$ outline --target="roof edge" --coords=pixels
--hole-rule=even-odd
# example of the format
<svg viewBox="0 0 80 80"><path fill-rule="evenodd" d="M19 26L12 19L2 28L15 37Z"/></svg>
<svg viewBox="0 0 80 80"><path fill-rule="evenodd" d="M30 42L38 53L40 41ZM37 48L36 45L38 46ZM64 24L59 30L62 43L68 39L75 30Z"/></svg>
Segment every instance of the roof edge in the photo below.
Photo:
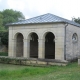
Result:
<svg viewBox="0 0 80 80"><path fill-rule="evenodd" d="M10 27L11 26L25 25L29 25L38 24L46 24L57 23L68 23L63 21L62 21L60 22L49 22L37 23L29 23L25 24L27 23L23 24L8 24L6 25Z"/></svg>

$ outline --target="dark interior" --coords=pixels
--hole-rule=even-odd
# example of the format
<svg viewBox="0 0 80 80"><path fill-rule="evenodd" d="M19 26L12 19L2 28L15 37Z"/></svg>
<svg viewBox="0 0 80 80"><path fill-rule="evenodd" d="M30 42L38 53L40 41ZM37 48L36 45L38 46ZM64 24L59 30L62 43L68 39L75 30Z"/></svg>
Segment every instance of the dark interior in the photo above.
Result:
<svg viewBox="0 0 80 80"><path fill-rule="evenodd" d="M16 57L22 57L23 55L23 36L20 32L17 36L16 47Z"/></svg>
<svg viewBox="0 0 80 80"><path fill-rule="evenodd" d="M48 59L55 59L55 40L54 42L55 37L53 33L50 32L46 34L48 35L45 36L45 58Z"/></svg>
<svg viewBox="0 0 80 80"><path fill-rule="evenodd" d="M36 33L32 33L30 37L31 37L30 42L30 57L33 58L38 58L38 37Z"/></svg>

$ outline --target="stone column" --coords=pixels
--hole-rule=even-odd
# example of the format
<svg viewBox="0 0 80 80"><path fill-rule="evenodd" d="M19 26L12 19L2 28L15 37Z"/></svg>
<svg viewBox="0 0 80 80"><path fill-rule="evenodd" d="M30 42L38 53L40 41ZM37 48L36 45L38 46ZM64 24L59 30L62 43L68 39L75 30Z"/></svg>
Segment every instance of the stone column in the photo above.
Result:
<svg viewBox="0 0 80 80"><path fill-rule="evenodd" d="M29 58L30 56L30 40L28 39L24 39L24 43L23 52L23 57Z"/></svg>
<svg viewBox="0 0 80 80"><path fill-rule="evenodd" d="M38 58L44 59L45 57L45 40L41 39L39 39L38 42Z"/></svg>
<svg viewBox="0 0 80 80"><path fill-rule="evenodd" d="M55 40L55 59L64 60L64 38L62 37L63 38L59 37Z"/></svg>
<svg viewBox="0 0 80 80"><path fill-rule="evenodd" d="M14 46L13 50L14 52L14 57L16 57L16 53L17 55L16 50L17 49L16 46L17 48L16 39L14 39L13 43L14 43L13 47Z"/></svg>
<svg viewBox="0 0 80 80"><path fill-rule="evenodd" d="M11 39L13 40L9 41L9 56L12 57L16 57L16 40L15 39Z"/></svg>
<svg viewBox="0 0 80 80"><path fill-rule="evenodd" d="M59 53L57 48L58 48L57 40L55 38L55 59L59 59L58 53Z"/></svg>

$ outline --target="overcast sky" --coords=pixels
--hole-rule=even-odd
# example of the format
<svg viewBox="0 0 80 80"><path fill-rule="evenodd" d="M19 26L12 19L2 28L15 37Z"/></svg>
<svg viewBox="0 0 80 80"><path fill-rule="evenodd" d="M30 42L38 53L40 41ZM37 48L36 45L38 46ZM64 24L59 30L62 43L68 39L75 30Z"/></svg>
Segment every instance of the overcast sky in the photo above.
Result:
<svg viewBox="0 0 80 80"><path fill-rule="evenodd" d="M0 0L0 11L4 10L5 9L11 9L15 10L20 11L23 13L26 18L26 19L37 16L48 13L51 13L58 16L71 20L73 16L74 17L77 17L75 18L80 17L80 0Z"/></svg>

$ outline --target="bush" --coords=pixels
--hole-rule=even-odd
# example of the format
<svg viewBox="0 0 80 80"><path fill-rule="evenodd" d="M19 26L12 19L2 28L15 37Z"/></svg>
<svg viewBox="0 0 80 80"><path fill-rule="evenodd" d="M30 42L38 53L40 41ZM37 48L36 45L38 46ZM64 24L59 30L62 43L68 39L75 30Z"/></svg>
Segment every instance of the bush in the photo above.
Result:
<svg viewBox="0 0 80 80"><path fill-rule="evenodd" d="M5 31L0 31L0 34L1 40L0 44L8 46L8 31L3 32Z"/></svg>
<svg viewBox="0 0 80 80"><path fill-rule="evenodd" d="M8 56L8 53L6 52L0 52L0 56Z"/></svg>

